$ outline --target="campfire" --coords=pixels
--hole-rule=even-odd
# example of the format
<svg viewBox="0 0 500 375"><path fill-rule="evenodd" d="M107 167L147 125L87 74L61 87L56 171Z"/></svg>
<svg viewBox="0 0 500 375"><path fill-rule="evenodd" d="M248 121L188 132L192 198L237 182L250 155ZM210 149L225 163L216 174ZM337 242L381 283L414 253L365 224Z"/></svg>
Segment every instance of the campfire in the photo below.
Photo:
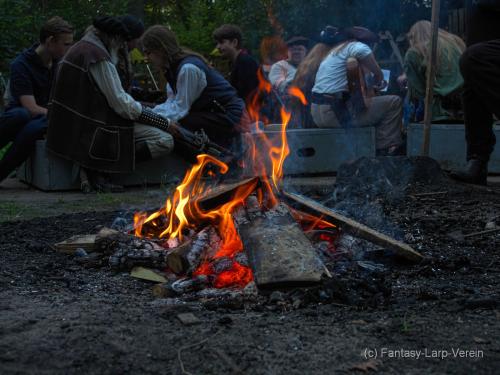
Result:
<svg viewBox="0 0 500 375"><path fill-rule="evenodd" d="M303 287L320 283L323 277L332 277L322 259L335 259L337 242L347 232L392 250L397 255L413 261L421 260L421 255L408 246L341 215L308 198L285 191L283 181L283 166L289 151L286 133L291 114L281 109L281 130L279 139L269 139L259 125L258 111L249 111L254 121L253 137L246 137L246 155L241 162L238 182L220 183L222 177L235 174L225 162L206 154L198 155L197 161L161 208L154 212L139 212L134 215L133 230L127 233L105 229L93 238L93 250L101 256L95 256L101 264L107 259L108 265L117 270L133 270L143 266L154 271L154 280L161 281L153 290L157 296L179 295L204 289L222 289L226 288L242 290L254 284L260 290L288 287ZM293 87L288 93L306 104L303 94ZM262 80L260 90L269 91L270 87ZM258 100L254 99L254 109Z"/></svg>
<svg viewBox="0 0 500 375"><path fill-rule="evenodd" d="M290 114L283 110L280 140L270 140L258 126L257 110L252 115L256 120L254 129L265 148L264 152L253 141L249 146L241 170L256 176L233 184L217 185L218 177L229 172L228 164L208 155L198 155L198 162L186 174L182 182L160 210L153 213L138 212L134 218L134 235L139 238L155 240L166 252L166 264L168 269L180 277L186 283L218 288L243 288L253 281L260 287L282 284L305 284L319 282L323 271L323 267L307 234L318 229L323 230L324 234L332 243L332 250L337 231L336 226L317 217L291 210L282 200L283 164L289 152L286 135ZM290 92L305 100L299 91L295 89ZM267 156L271 163L264 162ZM270 90L263 85L262 90Z"/></svg>

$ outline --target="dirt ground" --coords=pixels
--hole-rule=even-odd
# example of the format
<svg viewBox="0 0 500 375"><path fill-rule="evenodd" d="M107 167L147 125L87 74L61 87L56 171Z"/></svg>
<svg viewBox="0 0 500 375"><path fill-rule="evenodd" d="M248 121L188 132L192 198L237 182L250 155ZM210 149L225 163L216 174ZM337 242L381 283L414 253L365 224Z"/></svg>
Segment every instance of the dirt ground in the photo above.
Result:
<svg viewBox="0 0 500 375"><path fill-rule="evenodd" d="M81 267L74 257L55 252L50 245L75 234L95 233L100 226L110 226L120 211L92 211L23 220L5 220L0 225L0 374L221 374L234 373L257 374L326 374L366 372L388 374L495 374L500 367L500 302L499 294L500 233L456 241L448 235L457 229L469 234L500 223L500 186L481 188L453 184L440 186L416 186L396 204L384 205L384 211L403 231L406 240L427 257L420 265L392 264L385 280L390 284L390 296L385 304L351 304L341 301L330 303L310 303L295 309L286 304L266 303L258 306L234 305L206 305L199 301L173 303L172 299L155 299L151 293L151 284L131 278L128 274ZM176 317L182 312L191 312L201 320L200 324L185 326ZM436 195L417 195L423 192L446 192Z"/></svg>

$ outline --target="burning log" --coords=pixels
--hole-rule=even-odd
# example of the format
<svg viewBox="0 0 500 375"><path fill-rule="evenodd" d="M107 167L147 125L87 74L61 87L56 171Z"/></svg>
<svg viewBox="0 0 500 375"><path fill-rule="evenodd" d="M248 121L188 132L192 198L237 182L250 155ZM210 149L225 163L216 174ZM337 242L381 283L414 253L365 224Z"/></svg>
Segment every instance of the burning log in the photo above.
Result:
<svg viewBox="0 0 500 375"><path fill-rule="evenodd" d="M327 220L337 225L344 231L353 235L394 251L396 255L412 262L418 262L422 260L423 256L408 245L387 236L351 219L339 214L328 208L308 198L290 193L283 192L282 195L289 201L298 205L303 209L318 216L322 216Z"/></svg>
<svg viewBox="0 0 500 375"><path fill-rule="evenodd" d="M175 274L191 274L198 266L204 254L211 244L210 237L211 228L207 227L198 233L194 241L188 241L170 252L167 256L167 265Z"/></svg>
<svg viewBox="0 0 500 375"><path fill-rule="evenodd" d="M252 177L235 183L222 185L215 188L208 193L197 201L198 206L203 210L208 211L216 208L230 201L238 189L247 186L249 187L253 185L255 190L259 182L259 177Z"/></svg>
<svg viewBox="0 0 500 375"><path fill-rule="evenodd" d="M239 226L239 234L244 245L257 287L261 289L270 289L278 287L299 286L314 284L320 282L323 271L322 263L317 256L314 248L290 213L286 205L280 204L274 208L265 212L261 212L250 206L247 211L250 221Z"/></svg>

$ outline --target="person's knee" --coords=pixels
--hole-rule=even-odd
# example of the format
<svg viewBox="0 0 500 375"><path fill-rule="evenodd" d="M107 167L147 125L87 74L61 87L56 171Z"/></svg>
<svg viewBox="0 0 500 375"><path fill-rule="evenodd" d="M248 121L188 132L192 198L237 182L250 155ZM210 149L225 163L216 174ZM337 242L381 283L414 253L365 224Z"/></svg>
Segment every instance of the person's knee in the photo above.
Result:
<svg viewBox="0 0 500 375"><path fill-rule="evenodd" d="M8 115L18 123L26 124L27 123L31 120L31 115L29 111L25 108L23 107L18 107L8 110Z"/></svg>
<svg viewBox="0 0 500 375"><path fill-rule="evenodd" d="M35 141L42 138L46 131L47 127L47 120L45 117L37 118L28 122L21 133L24 138Z"/></svg>

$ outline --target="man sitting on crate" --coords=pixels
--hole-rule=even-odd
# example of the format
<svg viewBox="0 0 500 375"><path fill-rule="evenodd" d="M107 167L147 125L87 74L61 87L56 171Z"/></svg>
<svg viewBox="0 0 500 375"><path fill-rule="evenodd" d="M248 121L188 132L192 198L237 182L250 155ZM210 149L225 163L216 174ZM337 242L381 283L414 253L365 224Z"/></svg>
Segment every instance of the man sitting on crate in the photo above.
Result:
<svg viewBox="0 0 500 375"><path fill-rule="evenodd" d="M358 32L366 30L358 28L340 29L328 25L321 35L321 41L333 48L320 64L316 75L311 97L311 114L315 124L320 128L337 127L359 127L376 126L376 153L380 156L396 156L404 153L404 145L401 134L402 112L402 103L399 97L392 95L376 96L365 87L365 71L373 76L373 88L380 90L385 88L387 83L383 79L383 74L369 46L359 41Z"/></svg>
<svg viewBox="0 0 500 375"><path fill-rule="evenodd" d="M73 27L60 17L53 17L44 24L40 31L40 43L34 45L17 56L11 64L10 84L9 89L10 95L5 112L0 115L0 150L12 141L11 146L0 161L0 181L4 180L16 168L26 160L33 150L36 140L42 138L47 128L47 107L56 60L61 58L73 42Z"/></svg>
<svg viewBox="0 0 500 375"><path fill-rule="evenodd" d="M128 173L134 171L135 161L146 161L169 154L173 149L174 143L173 138L163 127L165 120L143 106L124 91L115 65L118 60L117 51L123 44L136 36L119 17L104 16L96 19L83 38L70 49L59 66L51 99L47 140L47 146L52 152L75 162L82 167L80 175L83 191L119 191L123 188L111 183L109 173Z"/></svg>

